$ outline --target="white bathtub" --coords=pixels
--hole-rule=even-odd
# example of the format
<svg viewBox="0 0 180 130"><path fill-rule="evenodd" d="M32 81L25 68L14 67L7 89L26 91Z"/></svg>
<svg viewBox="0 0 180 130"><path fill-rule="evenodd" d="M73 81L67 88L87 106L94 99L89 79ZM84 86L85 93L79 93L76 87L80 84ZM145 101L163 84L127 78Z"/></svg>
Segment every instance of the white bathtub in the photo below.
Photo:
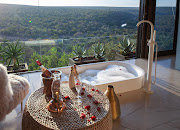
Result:
<svg viewBox="0 0 180 130"><path fill-rule="evenodd" d="M135 76L135 78L128 79L126 80L113 82L109 81L105 82L102 84L96 84L95 86L103 92L106 90L108 85L113 85L116 93L121 93L130 91L135 90L141 88L144 84L144 77L145 73L144 70L137 66L132 64L124 63L120 61L105 61L107 62L94 63L82 65L78 65L77 67L78 73L81 73L89 69L93 69L102 70L106 68L107 66L111 64L118 65L125 67L129 72L134 74ZM63 73L68 75L70 72L70 66L66 67L55 68L62 71Z"/></svg>

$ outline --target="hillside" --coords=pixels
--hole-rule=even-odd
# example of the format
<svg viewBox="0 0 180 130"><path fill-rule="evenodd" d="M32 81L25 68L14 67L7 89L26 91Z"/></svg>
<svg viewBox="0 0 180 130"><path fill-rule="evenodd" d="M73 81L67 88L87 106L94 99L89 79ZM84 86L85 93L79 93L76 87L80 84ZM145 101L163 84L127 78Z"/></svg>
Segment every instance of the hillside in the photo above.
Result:
<svg viewBox="0 0 180 130"><path fill-rule="evenodd" d="M138 8L121 8L99 7L44 7L17 5L12 5L0 4L0 36L6 36L17 37L21 39L51 39L49 38L55 39L60 38L77 37L100 36L107 36L117 34L123 34L124 28L121 27L122 24L127 23L126 29L129 31L126 33L131 33L135 31L138 18Z"/></svg>

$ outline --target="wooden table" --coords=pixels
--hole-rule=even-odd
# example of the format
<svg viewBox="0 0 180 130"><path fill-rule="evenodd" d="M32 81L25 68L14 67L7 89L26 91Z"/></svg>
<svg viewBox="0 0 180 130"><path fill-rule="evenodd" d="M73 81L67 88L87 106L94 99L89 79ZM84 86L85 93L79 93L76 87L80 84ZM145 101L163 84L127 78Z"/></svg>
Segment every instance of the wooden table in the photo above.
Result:
<svg viewBox="0 0 180 130"><path fill-rule="evenodd" d="M49 99L47 99L43 93L43 88L41 88L35 91L29 98L26 103L22 121L22 128L23 130L27 130L32 129L32 130L39 129L45 130L46 129L97 129L108 130L112 129L112 116L110 110L110 106L108 98L102 93L92 86L86 84L82 87L86 89L85 90L81 90L82 96L81 94L82 100L82 105L78 105L75 101L76 93L69 88L68 86L68 82L63 82L61 86L61 92L64 96L68 96L71 98L66 100L66 103L67 107L63 112L59 113L53 113L48 111L47 106ZM82 113L85 114L86 118L80 118L80 117ZM90 110L85 109L86 105L90 105ZM90 119L93 115L97 118L94 120ZM98 105L96 101L100 102L98 103ZM92 96L87 96L90 95Z"/></svg>

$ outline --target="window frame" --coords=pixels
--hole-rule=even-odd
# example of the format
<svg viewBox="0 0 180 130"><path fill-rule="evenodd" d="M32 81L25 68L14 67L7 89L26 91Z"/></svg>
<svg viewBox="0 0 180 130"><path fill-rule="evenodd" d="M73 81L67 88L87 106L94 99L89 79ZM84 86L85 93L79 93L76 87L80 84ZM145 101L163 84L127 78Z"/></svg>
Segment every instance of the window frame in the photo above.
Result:
<svg viewBox="0 0 180 130"><path fill-rule="evenodd" d="M147 23L144 23L143 25L142 23L138 29L137 40L136 54L136 58L148 58L148 49L149 49L147 45L147 41L150 37L150 28L149 24L147 27ZM144 20L144 19L147 20L151 21L154 25L155 21L156 3L156 0L140 0L139 13L139 21ZM178 0L176 0L176 12L174 33L173 44L173 48L172 50L158 51L158 56L174 55L176 54L177 38L178 29L179 13L179 4Z"/></svg>

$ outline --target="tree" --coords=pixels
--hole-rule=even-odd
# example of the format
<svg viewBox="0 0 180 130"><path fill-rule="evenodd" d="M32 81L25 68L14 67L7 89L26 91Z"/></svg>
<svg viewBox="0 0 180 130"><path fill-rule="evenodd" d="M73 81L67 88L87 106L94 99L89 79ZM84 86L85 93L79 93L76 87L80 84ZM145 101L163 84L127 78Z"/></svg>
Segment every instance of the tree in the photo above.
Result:
<svg viewBox="0 0 180 130"><path fill-rule="evenodd" d="M36 60L39 59L41 60L41 57L38 53L34 52L31 56L29 66L28 65L29 70L32 70L30 71L35 70L39 70L40 69L38 65L36 64Z"/></svg>
<svg viewBox="0 0 180 130"><path fill-rule="evenodd" d="M58 59L59 61L57 54L57 48L53 47L49 50L48 54L49 52L50 55L46 57L48 57L48 61L47 64L48 62L47 67L49 68L53 68L58 67Z"/></svg>
<svg viewBox="0 0 180 130"><path fill-rule="evenodd" d="M68 66L69 61L69 57L70 58L74 57L73 53L68 54L67 55L64 51L60 59L59 60L58 64L60 67L64 66Z"/></svg>
<svg viewBox="0 0 180 130"><path fill-rule="evenodd" d="M0 43L0 62L1 64L3 59L3 55L2 50L3 52L2 47L2 43Z"/></svg>

